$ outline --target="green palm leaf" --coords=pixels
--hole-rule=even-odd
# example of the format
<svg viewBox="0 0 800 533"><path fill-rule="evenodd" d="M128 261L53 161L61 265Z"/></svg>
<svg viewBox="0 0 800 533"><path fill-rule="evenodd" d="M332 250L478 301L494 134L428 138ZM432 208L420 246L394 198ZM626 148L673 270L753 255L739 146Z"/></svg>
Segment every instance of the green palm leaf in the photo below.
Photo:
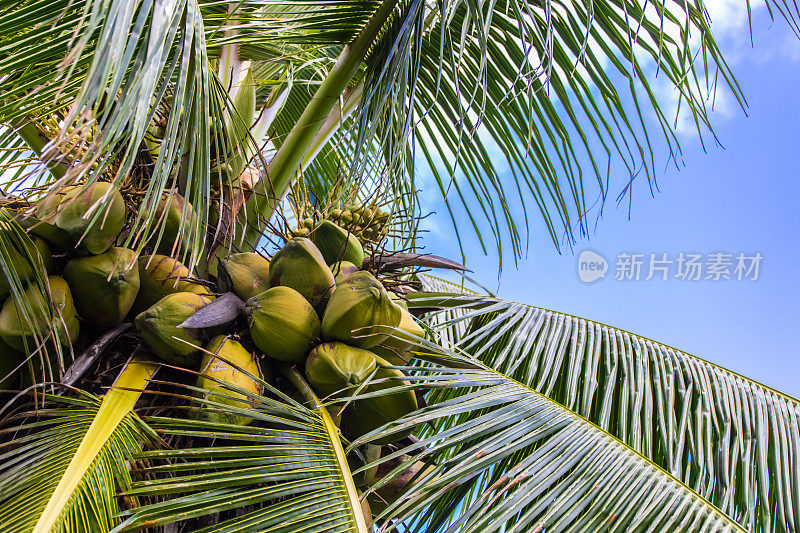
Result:
<svg viewBox="0 0 800 533"><path fill-rule="evenodd" d="M41 256L32 239L20 224L20 220L14 210L3 207L0 210L0 281L8 293L6 301L11 305L12 300L16 303L21 323L28 324L33 335L33 345L29 345L31 340L25 335L22 339L26 349L18 367L10 371L18 374L21 367L42 368L42 372L38 374L46 381L58 381L63 370L72 357L62 346L67 339L62 338L64 334L56 325L47 321L48 329L45 333L41 331L38 321L50 316L60 317L60 311L48 300L31 300L25 297L24 292L27 286L34 286L44 295L50 295L45 261L52 263L52 258ZM2 375L0 381L8 376Z"/></svg>
<svg viewBox="0 0 800 533"><path fill-rule="evenodd" d="M421 365L404 368L411 373L408 386L426 392L428 405L353 442L350 447L377 439L401 427L417 427L418 441L404 446L363 469L409 454L407 459L365 493L375 492L417 461L426 463L404 492L375 519L398 518L384 522L381 531L445 531L480 532L509 531L742 531L737 523L671 475L599 427L529 387L467 358L427 342L418 353ZM378 393L357 395L354 400L400 390L395 386Z"/></svg>
<svg viewBox="0 0 800 533"><path fill-rule="evenodd" d="M147 478L132 483L126 495L159 499L124 513L125 520L117 530L166 524L200 518L216 513L223 513L213 525L202 527L199 531L320 531L366 533L367 527L343 450L339 431L323 407L311 409L284 395L255 376L250 376L265 387L269 396L258 395L236 386L221 382L214 395L208 397L207 391L187 386L185 399L192 402L191 410L200 407L227 415L254 418L251 426L185 418L149 417L147 422L165 438L191 439L192 444L170 449L157 449L137 454L136 458L152 465L142 472ZM286 367L285 372L294 380L300 377L295 370ZM235 399L238 395L238 402L220 403L221 398Z"/></svg>
<svg viewBox="0 0 800 533"><path fill-rule="evenodd" d="M792 531L800 528L800 501L795 490L800 484L800 401L744 377L679 350L612 327L561 313L474 294L427 297L421 294L413 298L414 305L424 306L433 300L449 309L449 317L435 321L440 331L460 328L455 346L496 370L529 386L603 428L688 485L750 531ZM454 293L460 290L457 286L427 277L420 277L428 290Z"/></svg>
<svg viewBox="0 0 800 533"><path fill-rule="evenodd" d="M118 521L118 489L130 486L129 462L133 461L133 453L143 443L154 440L156 436L132 411L133 406L157 366L132 360L128 363L110 391L102 400L83 391L76 397L47 396L54 404L31 412L21 412L4 420L1 433L12 437L0 447L0 522L4 531L109 531Z"/></svg>

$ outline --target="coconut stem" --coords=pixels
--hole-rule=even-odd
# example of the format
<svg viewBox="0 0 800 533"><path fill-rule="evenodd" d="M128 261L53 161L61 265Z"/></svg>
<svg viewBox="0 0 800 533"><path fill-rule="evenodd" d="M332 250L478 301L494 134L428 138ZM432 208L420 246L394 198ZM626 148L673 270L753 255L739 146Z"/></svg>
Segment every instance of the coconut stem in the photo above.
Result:
<svg viewBox="0 0 800 533"><path fill-rule="evenodd" d="M36 127L32 121L21 116L10 121L10 125L36 155L41 158L49 141L45 135ZM61 161L52 160L45 163L53 176L57 179L63 178L66 172L67 165Z"/></svg>
<svg viewBox="0 0 800 533"><path fill-rule="evenodd" d="M280 363L278 365L279 370L292 384L298 391L304 399L306 404L314 409L318 404L318 399L310 387L302 376L292 364Z"/></svg>

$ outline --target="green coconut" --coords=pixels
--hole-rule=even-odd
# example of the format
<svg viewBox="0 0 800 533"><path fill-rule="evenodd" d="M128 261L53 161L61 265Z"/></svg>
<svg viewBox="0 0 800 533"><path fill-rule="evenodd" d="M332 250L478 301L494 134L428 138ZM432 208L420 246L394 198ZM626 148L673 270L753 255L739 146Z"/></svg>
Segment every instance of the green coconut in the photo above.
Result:
<svg viewBox="0 0 800 533"><path fill-rule="evenodd" d="M360 268L364 260L364 252L361 244L357 237L329 220L321 220L311 233L310 237L313 242L321 252L326 262L330 264L339 261L347 261Z"/></svg>
<svg viewBox="0 0 800 533"><path fill-rule="evenodd" d="M418 406L414 390L404 390L385 395L362 399L352 402L344 411L342 415L342 424L353 437L359 437L377 429L385 424L395 421L412 412L417 410ZM387 368L388 362L379 357L374 356L378 367L369 385L362 389L360 394L374 393L408 384L403 373L397 369ZM407 437L411 434L411 429L392 432L382 438L371 441L372 444L383 445L394 443ZM378 380L388 380L380 383L374 383Z"/></svg>
<svg viewBox="0 0 800 533"><path fill-rule="evenodd" d="M121 193L109 182L95 182L86 189L83 184L65 187L62 191L42 202L37 209L37 216L45 221L52 219L55 225L68 233L75 243L79 253L98 254L102 253L110 247L124 226L125 218L125 205ZM111 197L103 211L98 211L101 202L107 196Z"/></svg>
<svg viewBox="0 0 800 533"><path fill-rule="evenodd" d="M187 234L195 220L195 216L191 204L185 201L184 197L176 192L164 192L161 197L155 213L155 218L164 229L156 249L156 253L167 255L178 255L188 244ZM183 228L181 226L183 220Z"/></svg>
<svg viewBox="0 0 800 533"><path fill-rule="evenodd" d="M299 293L317 309L321 309L329 297L335 283L333 275L320 252L310 240L305 238L292 238L271 258L269 273L271 287L283 286L292 288Z"/></svg>
<svg viewBox="0 0 800 533"><path fill-rule="evenodd" d="M334 292L323 315L321 330L323 341L339 341L362 348L369 348L386 340L387 334L384 326L395 327L399 325L402 317L401 308L394 304L382 284L367 271L359 271L345 278Z"/></svg>
<svg viewBox="0 0 800 533"><path fill-rule="evenodd" d="M227 259L220 258L217 275L222 292L232 291L244 301L269 288L269 260L257 253L245 252L230 255Z"/></svg>
<svg viewBox="0 0 800 533"><path fill-rule="evenodd" d="M127 248L115 247L102 254L75 259L68 263L64 271L64 277L70 286L79 315L90 324L104 328L109 328L121 322L131 309L140 288L139 272L135 252Z"/></svg>
<svg viewBox="0 0 800 533"><path fill-rule="evenodd" d="M24 284L34 277L34 267L16 248L8 248L8 264L15 273L21 283ZM38 237L34 237L33 242L34 248L41 259L47 274L54 272L55 266L49 246L44 240ZM5 298L10 293L11 289L9 279L7 278L5 268L0 268L0 299Z"/></svg>
<svg viewBox="0 0 800 533"><path fill-rule="evenodd" d="M347 277L353 274L359 270L354 264L348 261L341 261L330 265L330 270L334 275L335 283L338 287Z"/></svg>
<svg viewBox="0 0 800 533"><path fill-rule="evenodd" d="M389 336L380 344L371 348L374 353L383 358L393 365L400 366L407 365L411 356L410 351L418 346L418 341L414 338L425 338L425 332L406 308L400 306L402 317L400 323L397 327L400 331L396 332L391 336Z"/></svg>
<svg viewBox="0 0 800 533"><path fill-rule="evenodd" d="M241 389L254 396L262 393L262 387L252 376L261 377L260 367L255 357L238 342L223 335L212 338L205 349L210 353L204 353L196 383L198 388L203 389L202 395L203 399L240 409L248 406L248 394L227 388L225 384ZM219 423L246 425L252 422L252 418L227 412L223 408L203 403L197 413L199 419Z"/></svg>
<svg viewBox="0 0 800 533"><path fill-rule="evenodd" d="M199 359L199 353L196 347L201 345L201 330L177 327L201 308L208 304L211 300L198 294L189 292L178 292L166 296L145 311L136 316L135 324L141 338L154 354L169 363L180 365L190 365L196 363Z"/></svg>
<svg viewBox="0 0 800 533"><path fill-rule="evenodd" d="M212 296L208 288L191 280L188 269L176 259L155 253L154 255L139 257L138 264L140 287L132 308L134 314L138 314L152 306L167 295L182 292L190 292L210 298Z"/></svg>
<svg viewBox="0 0 800 533"><path fill-rule="evenodd" d="M328 342L318 345L309 352L305 367L305 371L309 383L318 394L326 396L336 393L343 393L356 388L367 379L376 369L375 355L369 351L339 343Z"/></svg>
<svg viewBox="0 0 800 533"><path fill-rule="evenodd" d="M60 343L65 346L73 342L77 338L79 331L79 323L70 288L65 280L58 276L49 276L48 281L53 306L47 305L47 299L39 289L38 285L34 283L29 284L21 296L27 302L28 321L16 297L9 297L5 302L0 313L0 338L13 348L25 352L33 349L37 346L36 338L46 339L52 330L57 336Z"/></svg>
<svg viewBox="0 0 800 533"><path fill-rule="evenodd" d="M315 341L319 338L320 322L315 310L307 300L295 290L288 287L279 286L267 290L247 300L245 307L245 312L248 318L251 338L258 348L270 358L291 362L303 362Z"/></svg>

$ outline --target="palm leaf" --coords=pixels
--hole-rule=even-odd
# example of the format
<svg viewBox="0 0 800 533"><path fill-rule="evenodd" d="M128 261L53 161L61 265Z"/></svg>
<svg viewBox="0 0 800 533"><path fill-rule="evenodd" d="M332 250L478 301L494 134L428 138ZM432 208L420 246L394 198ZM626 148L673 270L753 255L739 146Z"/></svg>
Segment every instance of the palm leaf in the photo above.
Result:
<svg viewBox="0 0 800 533"><path fill-rule="evenodd" d="M131 410L157 366L134 360L128 363L116 381L113 388L102 400L87 393L81 393L76 397L48 397L56 405L28 413L21 413L4 421L3 434L13 436L0 449L0 522L7 531L80 531L109 530L117 523L118 505L117 490L130 485L128 462L133 460L132 454L142 442L153 440L155 436Z"/></svg>
<svg viewBox="0 0 800 533"><path fill-rule="evenodd" d="M69 343L57 326L48 320L43 321L48 325L48 331L42 332L40 322L46 317L60 317L60 312L49 298L49 285L44 261L53 259L41 257L31 238L20 225L18 215L11 209L3 207L0 211L0 278L7 287L9 305L14 301L22 323L28 324L29 330L33 332L33 345L28 346L30 340L24 335L22 340L25 345L23 361L11 373L18 372L22 367L39 368L43 370L39 375L46 381L58 381L60 374L72 357L61 346ZM24 291L29 286L35 286L46 299L41 300L25 298ZM1 380L7 376L0 376Z"/></svg>
<svg viewBox="0 0 800 533"><path fill-rule="evenodd" d="M193 267L203 249L211 188L221 186L210 167L210 124L223 122L233 104L208 63L225 46L234 46L244 59L254 58L287 64L312 60L317 47L344 44L358 31L375 6L368 2L343 2L334 8L291 0L281 3L245 2L199 2L195 0L126 2L118 0L49 3L32 0L12 4L0 10L0 87L0 122L8 124L26 141L41 136L24 134L47 123L45 140L28 145L57 173L50 175L43 167L24 181L30 195L37 197L44 188L79 179L112 179L118 184L145 190L126 245L142 246L154 235L161 239L155 211L162 192L173 185L177 168L181 190L199 217L185 229L190 245L182 251ZM149 162L142 145L157 110L167 102L170 110L162 146L155 161ZM217 131L221 147L237 144L228 131ZM4 138L3 146L19 154L17 137ZM298 40L316 43L309 49L290 44ZM236 32L223 31L229 23L243 26ZM130 183L130 172L145 183ZM104 208L99 208L93 223L102 218Z"/></svg>
<svg viewBox="0 0 800 533"><path fill-rule="evenodd" d="M426 464L396 501L390 501L376 521L386 520L380 530L469 532L574 531L743 531L735 522L691 489L604 430L533 389L463 356L428 343L418 351L419 365L402 369L410 373L409 384L351 397L356 401L409 388L425 392L428 405L353 441L351 448L387 435L400 428L416 427L419 439L362 468L366 469L405 455L407 459L365 493L377 491L417 461Z"/></svg>
<svg viewBox="0 0 800 533"><path fill-rule="evenodd" d="M675 476L751 531L792 531L800 528L800 500L795 489L800 485L800 401L689 354L613 327L553 311L472 294L431 297L451 312L447 320L434 320L441 331L460 328L456 346L496 370L527 385L601 427ZM422 276L423 283L430 291L457 292L457 286ZM421 294L411 298L412 306L424 306L427 297Z"/></svg>
<svg viewBox="0 0 800 533"><path fill-rule="evenodd" d="M166 439L181 439L182 445L173 449L156 449L137 454L136 458L152 465L140 473L147 478L132 483L125 495L159 499L124 513L125 520L117 529L157 526L219 514L210 525L192 526L198 531L321 531L366 533L367 527L343 451L339 431L324 408L317 406L312 410L279 392L255 376L250 376L265 388L268 394L263 396L222 381L212 396L202 389L185 385L184 399L191 402L190 410L200 408L221 413L225 418L240 416L255 419L252 425L183 418L149 417L147 422ZM285 367L285 372L291 379L303 382L295 370Z"/></svg>

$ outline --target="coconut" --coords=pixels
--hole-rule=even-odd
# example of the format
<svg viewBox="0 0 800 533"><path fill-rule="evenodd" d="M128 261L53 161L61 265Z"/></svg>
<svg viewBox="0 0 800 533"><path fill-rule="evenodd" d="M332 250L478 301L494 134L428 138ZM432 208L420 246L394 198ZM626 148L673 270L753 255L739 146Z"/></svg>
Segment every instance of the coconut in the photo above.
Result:
<svg viewBox="0 0 800 533"><path fill-rule="evenodd" d="M269 288L269 261L259 254L251 252L231 254L227 259L219 258L218 277L220 287L223 292L232 291L244 301Z"/></svg>
<svg viewBox="0 0 800 533"><path fill-rule="evenodd" d="M380 344L371 348L374 353L383 358L393 365L400 366L406 365L411 356L410 351L417 347L417 341L413 337L424 338L426 333L410 313L405 307L400 307L402 316L398 326L399 332L395 332L393 336L389 336Z"/></svg>
<svg viewBox="0 0 800 533"><path fill-rule="evenodd" d="M334 277L320 252L310 240L305 238L292 238L286 242L285 246L275 254L270 262L269 274L271 287L281 286L290 287L299 293L317 309L323 308L335 284Z"/></svg>
<svg viewBox="0 0 800 533"><path fill-rule="evenodd" d="M206 348L208 352L203 355L197 380L197 387L205 390L201 393L203 399L237 408L248 407L248 394L255 395L261 394L262 386L250 375L261 378L260 368L255 357L238 342L223 335L212 338ZM219 407L203 403L197 413L199 419L219 423L246 425L252 422L252 418L223 411ZM248 393L237 391L227 387L225 385L242 389Z"/></svg>
<svg viewBox="0 0 800 533"><path fill-rule="evenodd" d="M200 357L196 347L200 345L201 339L201 331L194 329L177 327L201 308L208 304L211 300L198 294L189 292L179 292L166 296L145 311L136 316L135 325L142 339L155 355L170 363L181 365L195 364Z"/></svg>
<svg viewBox="0 0 800 533"><path fill-rule="evenodd" d="M161 197L155 213L155 219L164 228L156 250L158 254L173 255L178 255L188 244L187 234L195 220L195 216L191 204L185 201L184 197L176 192L164 192Z"/></svg>
<svg viewBox="0 0 800 533"><path fill-rule="evenodd" d="M352 402L344 411L342 415L342 424L353 437L358 437L377 429L385 424L396 420L416 410L418 406L414 390L403 390L389 394L362 399ZM408 384L404 379L405 375L399 370L386 367L390 364L378 356L374 356L378 367L370 383L360 391L360 394L374 393ZM379 439L371 441L372 444L385 445L404 439L411 433L411 429L395 431ZM373 383L384 379L388 381Z"/></svg>
<svg viewBox="0 0 800 533"><path fill-rule="evenodd" d="M357 237L329 220L321 220L311 233L311 240L321 252L327 263L333 263L339 261L347 261L360 268L364 259L364 252L361 244Z"/></svg>
<svg viewBox="0 0 800 533"><path fill-rule="evenodd" d="M208 288L191 280L188 269L177 260L163 255L156 255L139 257L138 264L140 287L132 309L135 314L140 313L155 304L165 296L180 292L192 292L209 298L212 296Z"/></svg>
<svg viewBox="0 0 800 533"><path fill-rule="evenodd" d="M350 390L356 388L367 379L376 369L376 363L374 355L369 351L344 344L331 342L318 345L311 350L306 361L305 370L309 383L318 394L326 396L336 393L345 394Z"/></svg>
<svg viewBox="0 0 800 533"><path fill-rule="evenodd" d="M102 254L71 260L64 269L64 276L71 288L79 315L90 324L104 328L108 328L120 323L129 312L138 293L140 284L138 267L134 251L127 248L115 247Z"/></svg>
<svg viewBox="0 0 800 533"><path fill-rule="evenodd" d="M323 341L339 341L362 348L369 348L386 340L388 334L382 326L397 327L402 319L401 308L394 304L382 284L367 271L359 271L345 278L334 292L328 304L322 320L321 330Z"/></svg>
<svg viewBox="0 0 800 533"><path fill-rule="evenodd" d="M247 300L244 311L248 317L251 338L258 348L269 357L279 360L293 362L303 362L314 342L319 338L320 322L316 312L309 302L293 289L281 286L271 288Z"/></svg>
<svg viewBox="0 0 800 533"><path fill-rule="evenodd" d="M124 225L125 213L124 201L120 193L110 182L95 182L87 188L82 185L69 186L41 203L37 209L37 216L45 220L52 219L56 226L66 231L75 242L79 253L98 254L104 252L111 246ZM97 211L101 207L98 203L107 195L111 197L103 211Z"/></svg>
<svg viewBox="0 0 800 533"><path fill-rule="evenodd" d="M334 275L335 283L338 287L347 277L353 274L359 270L354 264L348 261L341 261L330 265L330 270Z"/></svg>
<svg viewBox="0 0 800 533"><path fill-rule="evenodd" d="M9 258L7 263L9 270L13 271L23 284L34 277L34 266L24 258L22 253L14 248L9 248L8 251ZM49 246L44 240L38 237L33 237L33 244L36 251L41 259L47 274L51 273L56 269ZM6 275L5 269L0 268L0 299L5 298L11 292L10 283Z"/></svg>
<svg viewBox="0 0 800 533"><path fill-rule="evenodd" d="M0 313L0 338L13 348L30 354L37 345L37 339L42 340L47 338L52 329L62 345L68 345L77 338L79 331L79 324L70 289L66 281L58 276L49 276L48 281L53 306L48 305L48 301L35 283L29 284L21 296L27 302L27 309L22 309L16 297L10 297L6 300ZM30 313L26 318L25 312Z"/></svg>

